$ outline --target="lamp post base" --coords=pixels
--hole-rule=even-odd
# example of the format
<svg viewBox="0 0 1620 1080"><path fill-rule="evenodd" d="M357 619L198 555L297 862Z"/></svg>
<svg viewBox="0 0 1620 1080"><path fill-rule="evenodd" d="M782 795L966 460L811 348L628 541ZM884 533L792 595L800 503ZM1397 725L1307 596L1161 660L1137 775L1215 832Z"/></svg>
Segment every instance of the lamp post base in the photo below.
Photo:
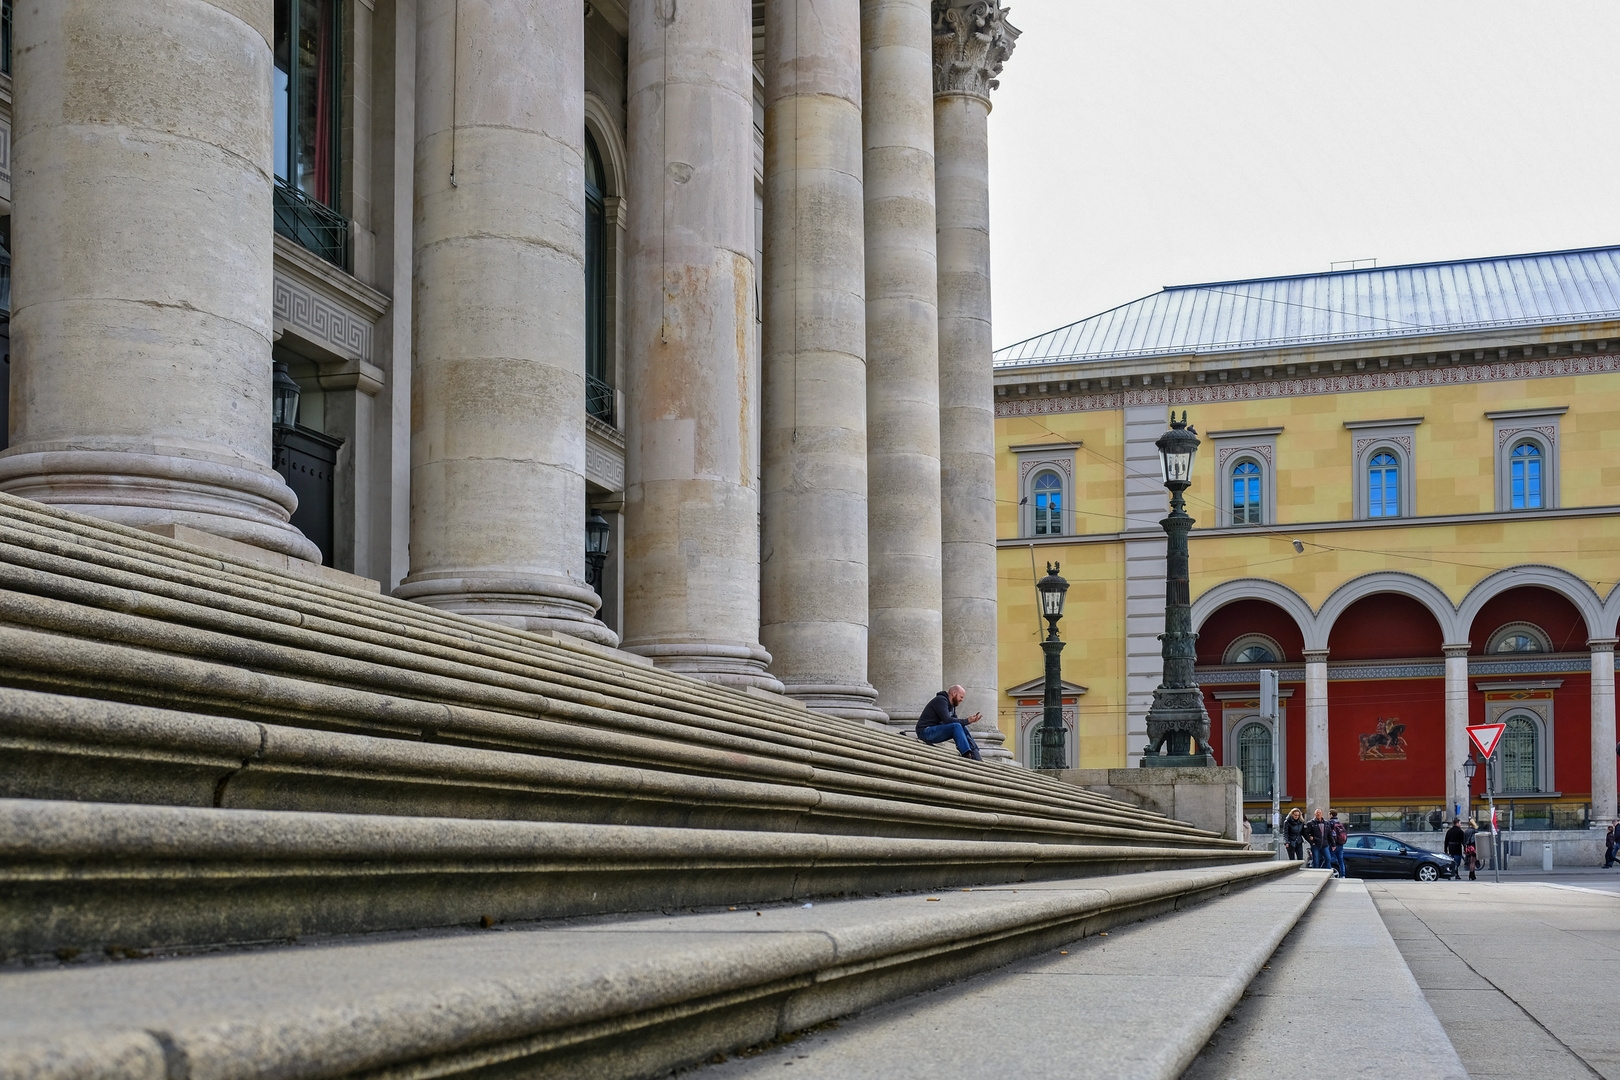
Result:
<svg viewBox="0 0 1620 1080"><path fill-rule="evenodd" d="M1139 764L1142 768L1212 767L1216 764L1212 754L1176 755L1166 754L1144 755Z"/></svg>

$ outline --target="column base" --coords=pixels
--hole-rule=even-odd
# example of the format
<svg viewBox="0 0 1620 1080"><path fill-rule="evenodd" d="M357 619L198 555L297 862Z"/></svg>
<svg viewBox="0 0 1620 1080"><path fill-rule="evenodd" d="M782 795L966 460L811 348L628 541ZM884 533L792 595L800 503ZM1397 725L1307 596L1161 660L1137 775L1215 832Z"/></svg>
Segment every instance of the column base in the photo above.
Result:
<svg viewBox="0 0 1620 1080"><path fill-rule="evenodd" d="M484 572L458 573L452 571L410 575L394 590L392 595L438 609L467 615L533 632L556 632L610 647L618 645L618 636L594 617L600 600L589 587L562 576L504 574Z"/></svg>
<svg viewBox="0 0 1620 1080"><path fill-rule="evenodd" d="M131 527L151 530L168 526L188 527L319 565L321 551L288 521L298 499L277 473L267 467L260 469L186 457L124 450L79 449L13 453L0 457L0 491Z"/></svg>
<svg viewBox="0 0 1620 1080"><path fill-rule="evenodd" d="M812 711L864 723L887 730L889 726L889 716L876 706L877 690L866 684L785 683L783 692L802 703Z"/></svg>
<svg viewBox="0 0 1620 1080"><path fill-rule="evenodd" d="M737 689L751 688L782 695L784 685L767 671L772 656L758 644L743 645L701 642L681 643L642 642L622 644L623 650L648 658L659 668Z"/></svg>

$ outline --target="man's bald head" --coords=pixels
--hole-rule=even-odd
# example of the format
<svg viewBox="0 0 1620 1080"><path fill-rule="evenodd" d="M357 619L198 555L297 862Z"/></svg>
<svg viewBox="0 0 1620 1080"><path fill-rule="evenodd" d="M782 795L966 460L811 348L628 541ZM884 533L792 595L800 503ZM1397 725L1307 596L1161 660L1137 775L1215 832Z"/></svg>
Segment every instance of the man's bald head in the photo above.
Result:
<svg viewBox="0 0 1620 1080"><path fill-rule="evenodd" d="M947 691L948 699L953 707L965 699L965 688L960 685L953 685Z"/></svg>

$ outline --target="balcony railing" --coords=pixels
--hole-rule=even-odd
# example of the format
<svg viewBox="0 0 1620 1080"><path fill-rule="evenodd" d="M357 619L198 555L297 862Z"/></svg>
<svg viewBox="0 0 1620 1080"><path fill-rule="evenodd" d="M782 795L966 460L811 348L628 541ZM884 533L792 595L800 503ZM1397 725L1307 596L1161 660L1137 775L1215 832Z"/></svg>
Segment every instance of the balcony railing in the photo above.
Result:
<svg viewBox="0 0 1620 1080"><path fill-rule="evenodd" d="M349 221L341 215L278 178L274 190L274 230L345 270L349 269Z"/></svg>
<svg viewBox="0 0 1620 1080"><path fill-rule="evenodd" d="M604 381L593 376L587 375L587 384L586 405L587 415L612 427L616 427L614 412L614 389Z"/></svg>

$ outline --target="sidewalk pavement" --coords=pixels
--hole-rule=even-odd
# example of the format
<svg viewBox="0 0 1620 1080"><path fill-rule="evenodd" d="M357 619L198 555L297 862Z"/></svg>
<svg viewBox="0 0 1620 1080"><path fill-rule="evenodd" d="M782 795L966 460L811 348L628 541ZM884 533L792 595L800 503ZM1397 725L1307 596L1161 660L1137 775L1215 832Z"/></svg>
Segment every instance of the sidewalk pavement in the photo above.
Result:
<svg viewBox="0 0 1620 1080"><path fill-rule="evenodd" d="M1505 872L1501 884L1489 880L1430 883L1395 881L1368 882L1368 890L1424 994L1473 1078L1522 1077L1620 1080L1620 1028L1614 1021L1620 953L1620 897L1600 871L1569 867L1533 881L1529 871Z"/></svg>

